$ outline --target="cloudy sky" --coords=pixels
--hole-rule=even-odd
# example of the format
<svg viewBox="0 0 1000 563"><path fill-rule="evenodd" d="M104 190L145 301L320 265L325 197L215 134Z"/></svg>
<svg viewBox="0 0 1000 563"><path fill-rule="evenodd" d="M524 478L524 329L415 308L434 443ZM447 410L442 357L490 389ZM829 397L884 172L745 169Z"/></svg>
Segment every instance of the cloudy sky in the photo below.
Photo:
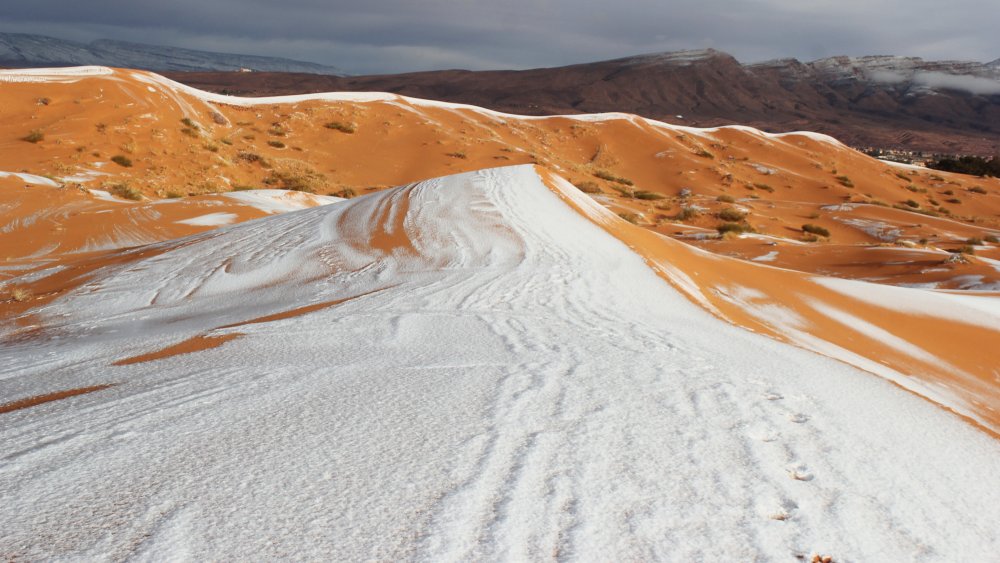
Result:
<svg viewBox="0 0 1000 563"><path fill-rule="evenodd" d="M1000 37L995 0L955 0L949 3L912 0L619 0L183 0L11 0L0 13L0 31L44 34L80 41L107 38L207 50L287 57L328 64L359 74L455 68L482 69L542 67L592 61L650 52L711 47L731 53L745 63L787 56L808 60L834 55L897 54L928 58L989 61L1000 58Z"/></svg>

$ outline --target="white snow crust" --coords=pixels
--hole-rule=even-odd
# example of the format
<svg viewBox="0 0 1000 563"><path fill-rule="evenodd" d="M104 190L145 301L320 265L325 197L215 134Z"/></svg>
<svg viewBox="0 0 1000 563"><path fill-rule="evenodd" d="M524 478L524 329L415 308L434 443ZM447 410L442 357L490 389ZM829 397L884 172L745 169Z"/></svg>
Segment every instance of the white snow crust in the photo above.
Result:
<svg viewBox="0 0 1000 563"><path fill-rule="evenodd" d="M22 341L0 348L0 396L10 400L91 385L115 383L108 389L0 415L0 553L25 560L562 560L791 561L823 552L840 561L968 561L993 559L999 550L1000 452L996 441L947 412L879 378L836 361L725 324L686 299L652 271L638 255L559 199L588 200L571 187L553 194L529 165L475 172L366 195L346 202L259 219L159 245L163 254L108 268L77 291L44 307L39 317L51 339ZM118 367L114 361L166 347L197 334L215 336L243 334L215 349ZM342 299L347 301L289 318L246 324L248 320Z"/></svg>

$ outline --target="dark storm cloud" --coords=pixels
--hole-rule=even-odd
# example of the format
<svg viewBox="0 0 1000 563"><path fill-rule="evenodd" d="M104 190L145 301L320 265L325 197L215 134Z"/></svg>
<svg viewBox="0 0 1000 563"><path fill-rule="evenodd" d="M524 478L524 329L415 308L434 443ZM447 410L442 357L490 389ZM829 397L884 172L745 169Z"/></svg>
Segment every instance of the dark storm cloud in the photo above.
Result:
<svg viewBox="0 0 1000 563"><path fill-rule="evenodd" d="M83 41L102 37L211 50L291 57L330 64L359 73L455 68L522 68L583 62L657 51L711 47L729 52L744 62L791 56L807 60L833 55L894 54L920 56L931 59L966 59L987 61L1000 57L1000 35L995 33L995 8L984 0L958 0L947 5L925 0L876 2L851 0L702 0L665 1L527 0L494 1L452 0L373 0L368 2L335 0L174 0L154 3L143 0L35 0L5 5L0 30L44 34Z"/></svg>

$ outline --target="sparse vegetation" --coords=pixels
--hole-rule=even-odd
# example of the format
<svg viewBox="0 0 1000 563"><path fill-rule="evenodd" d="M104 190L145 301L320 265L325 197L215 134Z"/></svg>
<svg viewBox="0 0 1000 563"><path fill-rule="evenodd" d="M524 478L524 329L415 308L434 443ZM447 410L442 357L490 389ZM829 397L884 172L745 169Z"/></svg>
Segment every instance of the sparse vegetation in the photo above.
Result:
<svg viewBox="0 0 1000 563"><path fill-rule="evenodd" d="M175 191L167 191L165 195L166 198L171 199L176 199L181 198L183 197L183 193Z"/></svg>
<svg viewBox="0 0 1000 563"><path fill-rule="evenodd" d="M594 194L601 193L601 190L597 183L592 181L583 181L573 184L581 191L590 194Z"/></svg>
<svg viewBox="0 0 1000 563"><path fill-rule="evenodd" d="M738 222L726 222L717 226L716 228L720 235L725 235L729 233L739 234L749 232L753 232L753 228L749 224Z"/></svg>
<svg viewBox="0 0 1000 563"><path fill-rule="evenodd" d="M666 197L659 193L644 191L636 191L633 195L634 199L645 200L660 200Z"/></svg>
<svg viewBox="0 0 1000 563"><path fill-rule="evenodd" d="M327 122L324 126L327 128L340 131L344 133L351 134L355 133L356 129L353 124L346 123L338 121Z"/></svg>
<svg viewBox="0 0 1000 563"><path fill-rule="evenodd" d="M340 190L336 192L333 192L327 195L348 199L356 197L357 193L354 189L348 187Z"/></svg>
<svg viewBox="0 0 1000 563"><path fill-rule="evenodd" d="M701 215L701 211L697 208L692 206L684 206L675 218L676 220L681 221L688 221L692 219L696 218Z"/></svg>
<svg viewBox="0 0 1000 563"><path fill-rule="evenodd" d="M775 190L773 187L767 184L763 183L755 183L754 186L757 190L758 189L765 191L769 193L773 193Z"/></svg>
<svg viewBox="0 0 1000 563"><path fill-rule="evenodd" d="M949 203L956 204L960 204L962 203L961 199L957 198L949 198L945 200L945 201Z"/></svg>
<svg viewBox="0 0 1000 563"><path fill-rule="evenodd" d="M125 199L133 200L137 201L142 199L142 193L137 189L126 183L119 183L106 186L107 191L116 196Z"/></svg>
<svg viewBox="0 0 1000 563"><path fill-rule="evenodd" d="M628 186L633 186L634 182L626 178L617 176L607 171L599 170L594 172L594 176L601 179L612 182Z"/></svg>
<svg viewBox="0 0 1000 563"><path fill-rule="evenodd" d="M116 155L111 157L111 161L123 167L132 167L133 163L131 159L123 155Z"/></svg>
<svg viewBox="0 0 1000 563"><path fill-rule="evenodd" d="M272 126L272 127L268 129L268 133L273 136L286 136L287 132L282 126L276 124Z"/></svg>
<svg viewBox="0 0 1000 563"><path fill-rule="evenodd" d="M847 176L843 175L838 175L835 179L843 186L849 188L853 188L854 184L852 180Z"/></svg>
<svg viewBox="0 0 1000 563"><path fill-rule="evenodd" d="M41 97L36 100L37 105L43 106L47 106L51 103L51 99L47 97Z"/></svg>
<svg viewBox="0 0 1000 563"><path fill-rule="evenodd" d="M45 136L43 132L38 129L36 129L29 132L22 140L27 142L36 144L44 140Z"/></svg>
<svg viewBox="0 0 1000 563"><path fill-rule="evenodd" d="M979 186L974 186L969 188L968 187L968 191L973 193L982 194L986 194L987 192L983 187Z"/></svg>
<svg viewBox="0 0 1000 563"><path fill-rule="evenodd" d="M256 187L251 185L237 184L232 187L232 191L247 191L259 189Z"/></svg>
<svg viewBox="0 0 1000 563"><path fill-rule="evenodd" d="M903 202L906 206L913 208L919 208L920 204L914 200L913 199L909 199Z"/></svg>
<svg viewBox="0 0 1000 563"><path fill-rule="evenodd" d="M723 203L735 203L735 199L731 196L727 195L721 195L716 198L716 201Z"/></svg>
<svg viewBox="0 0 1000 563"><path fill-rule="evenodd" d="M466 153L462 151L456 151L454 152L446 153L446 156L459 159L466 159L467 157Z"/></svg>
<svg viewBox="0 0 1000 563"><path fill-rule="evenodd" d="M996 243L1000 243L1000 238L994 235L986 235L983 239L984 241L996 244Z"/></svg>
<svg viewBox="0 0 1000 563"><path fill-rule="evenodd" d="M966 240L967 245L975 246L983 244L983 240L980 238L976 237L972 237Z"/></svg>
<svg viewBox="0 0 1000 563"><path fill-rule="evenodd" d="M271 167L269 161L260 155L252 152L246 151L239 151L236 156L236 159L251 163L259 163L262 167L267 168Z"/></svg>
<svg viewBox="0 0 1000 563"><path fill-rule="evenodd" d="M733 208L724 208L717 213L717 215L721 220L729 222L735 222L742 221L746 217L746 213L740 210Z"/></svg>
<svg viewBox="0 0 1000 563"><path fill-rule="evenodd" d="M710 152L704 149L701 149L696 152L696 155L703 158L714 159L714 155Z"/></svg>
<svg viewBox="0 0 1000 563"><path fill-rule="evenodd" d="M16 302L22 303L27 301L31 299L32 295L31 291L25 288L21 287L15 287L10 290L11 299Z"/></svg>
<svg viewBox="0 0 1000 563"><path fill-rule="evenodd" d="M285 143L282 142L277 140L268 140L267 143L270 146L276 148L284 148L286 147Z"/></svg>
<svg viewBox="0 0 1000 563"><path fill-rule="evenodd" d="M827 238L829 238L830 234L829 230L821 226L813 224L805 224L801 227L803 232Z"/></svg>
<svg viewBox="0 0 1000 563"><path fill-rule="evenodd" d="M639 219L638 215L634 213L621 212L617 214L623 219L633 224L638 224L638 219Z"/></svg>

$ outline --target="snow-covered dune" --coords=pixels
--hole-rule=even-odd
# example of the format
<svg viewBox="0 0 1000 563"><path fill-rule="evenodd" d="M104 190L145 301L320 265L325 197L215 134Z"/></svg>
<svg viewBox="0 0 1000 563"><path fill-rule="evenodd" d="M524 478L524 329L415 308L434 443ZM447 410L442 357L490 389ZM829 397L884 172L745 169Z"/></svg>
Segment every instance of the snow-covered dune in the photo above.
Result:
<svg viewBox="0 0 1000 563"><path fill-rule="evenodd" d="M991 437L915 395L850 366L726 324L672 288L625 244L559 198L530 165L474 172L380 192L339 204L271 216L147 248L142 258L108 265L70 294L36 311L43 338L25 339L0 349L0 395L11 398L64 398L0 414L0 553L19 559L357 559L794 560L819 552L843 560L989 560L1000 548L995 523L1000 521L1000 449Z"/></svg>

